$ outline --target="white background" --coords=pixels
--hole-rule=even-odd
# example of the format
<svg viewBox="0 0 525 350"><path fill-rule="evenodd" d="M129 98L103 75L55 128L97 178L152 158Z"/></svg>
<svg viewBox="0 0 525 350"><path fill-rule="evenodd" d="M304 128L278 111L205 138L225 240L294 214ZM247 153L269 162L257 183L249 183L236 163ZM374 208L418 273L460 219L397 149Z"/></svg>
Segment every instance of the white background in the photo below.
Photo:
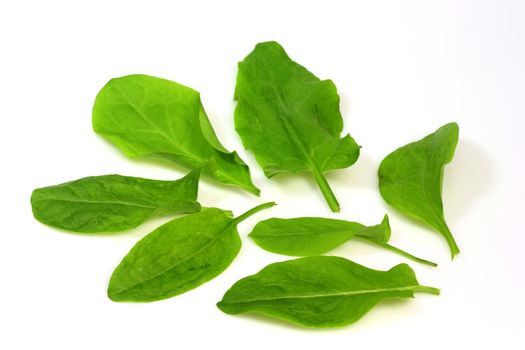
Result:
<svg viewBox="0 0 525 350"><path fill-rule="evenodd" d="M524 167L523 121L525 109L525 7L522 1L223 1L41 1L18 0L0 4L0 101L2 165L1 177L0 290L0 349L179 349L208 347L238 349L351 349L391 349L483 348L522 349L525 242L523 229ZM105 296L110 273L136 241L169 218L156 219L130 232L113 235L83 235L64 233L38 223L32 216L29 200L32 189L88 176L114 173L161 179L182 177L186 170L127 158L91 130L91 109L96 93L110 78L133 73L143 73L174 80L200 91L206 109L221 141L228 149L237 150L250 166L255 184L262 189L261 199L207 180L202 182L199 199L204 205L231 209L237 214L261 202L274 200L280 204L238 225L244 248L229 269L217 278L188 293L163 301L143 304L113 303ZM393 244L439 263L437 270L410 262L422 284L441 287L442 296L418 295L413 300L383 302L356 324L333 330L304 329L258 316L228 316L214 306L233 282L285 257L265 252L246 237L256 222L269 217L326 216L376 224L386 211L391 217ZM291 57L322 78L333 78L341 95L345 127L363 147L361 157L353 167L331 173L328 178L341 204L342 213L332 215L310 176L285 176L267 181L250 153L245 152L233 128L233 94L237 61L244 59L258 41L279 40ZM439 235L404 218L385 205L378 193L376 173L380 160L395 148L426 135L451 120L460 124L460 141L453 162L446 168L443 192L446 217L460 247L461 254L452 262L445 242ZM406 259L358 241L349 243L332 252L377 269L386 269Z"/></svg>

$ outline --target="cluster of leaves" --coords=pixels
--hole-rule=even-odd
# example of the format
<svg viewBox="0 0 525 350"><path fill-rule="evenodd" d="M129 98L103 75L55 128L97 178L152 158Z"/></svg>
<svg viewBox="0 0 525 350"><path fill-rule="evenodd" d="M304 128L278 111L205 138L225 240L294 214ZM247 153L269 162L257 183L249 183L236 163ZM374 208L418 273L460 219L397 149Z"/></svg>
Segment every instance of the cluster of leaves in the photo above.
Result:
<svg viewBox="0 0 525 350"><path fill-rule="evenodd" d="M93 128L130 157L157 157L176 163L192 170L184 177L172 182L117 175L94 176L34 190L31 199L34 217L41 222L65 230L84 233L125 231L136 227L152 217L182 213L187 215L173 219L148 234L135 245L113 272L108 289L108 297L115 301L147 302L172 297L197 287L222 273L239 253L242 244L236 225L256 212L274 206L273 202L261 204L236 217L229 211L217 208L202 208L197 199L200 174L208 176L224 184L236 186L256 195L261 191L251 182L250 169L235 152L229 152L219 141L203 108L199 93L192 89L168 80L142 75L132 75L110 80L97 95L93 110ZM387 271L372 270L344 258L321 255L354 238L364 240L418 262L433 266L437 265L388 244L391 232L387 215L381 223L373 226L329 218L305 217L286 219L273 218L259 222L249 236L261 247L273 253L304 257L269 265L254 275L241 279L228 290L217 306L228 314L255 312L310 327L334 327L354 323L384 298L412 298L415 292L438 294L438 289L419 285L411 267L401 263ZM310 172L333 212L339 211L340 206L324 175L328 171L349 167L358 160L360 147L350 135L339 137L343 127L337 91L332 81L319 79L303 67L289 58L283 48L275 42L260 43L239 65L236 89L235 127L246 148L252 150L268 178L284 172ZM453 256L460 252L444 219L441 192L443 168L452 159L458 138L458 125L451 122L419 141L403 146L386 157L379 167L379 189L386 202L400 211L429 225L443 234L449 244Z"/></svg>

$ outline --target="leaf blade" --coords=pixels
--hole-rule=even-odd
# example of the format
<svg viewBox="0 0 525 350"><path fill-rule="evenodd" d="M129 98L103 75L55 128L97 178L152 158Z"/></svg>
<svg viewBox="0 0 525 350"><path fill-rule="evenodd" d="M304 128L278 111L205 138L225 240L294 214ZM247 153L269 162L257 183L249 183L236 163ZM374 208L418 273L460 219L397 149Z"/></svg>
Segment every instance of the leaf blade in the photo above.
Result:
<svg viewBox="0 0 525 350"><path fill-rule="evenodd" d="M419 285L412 269L403 263L387 271L380 271L367 268L340 257L326 256L317 256L292 260L268 265L256 274L239 280L226 292L223 298L217 305L224 313L235 314L254 312L282 319L302 326L313 327L335 327L354 323L367 313L374 305L387 298L405 298L412 297L414 292L440 293L437 289Z"/></svg>
<svg viewBox="0 0 525 350"><path fill-rule="evenodd" d="M232 217L230 212L216 208L205 208L199 213L175 219L157 228L138 242L122 260L111 276L108 291L108 297L114 301L123 301L146 302L159 300L178 295L195 288L212 279L224 271L236 257L241 247L241 241L236 228L238 223L259 211L271 207L275 203L266 203L253 208L236 218Z"/></svg>
<svg viewBox="0 0 525 350"><path fill-rule="evenodd" d="M257 223L249 235L259 247L271 252L291 256L308 256L325 254L355 237L367 241L420 263L435 267L438 265L428 260L419 258L398 248L387 244L391 234L388 216L386 214L381 223L373 226L366 226L359 223L328 218L310 217L303 217L287 219L272 218Z"/></svg>
<svg viewBox="0 0 525 350"><path fill-rule="evenodd" d="M443 172L445 165L452 160L459 136L459 126L455 123L449 123L422 139L399 148L384 158L380 165L378 173L380 193L384 200L402 213L428 225L442 234L446 239L453 257L459 253L459 249L445 220L441 195L442 191Z"/></svg>
<svg viewBox="0 0 525 350"><path fill-rule="evenodd" d="M337 247L352 238L356 233L364 228L362 224L340 220L324 218L306 217L301 218L283 219L273 218L262 221L256 224L249 237L253 239L255 243L264 249L275 253L293 256L300 256L317 255L325 253Z"/></svg>
<svg viewBox="0 0 525 350"><path fill-rule="evenodd" d="M203 173L223 183L240 187L256 195L260 192L252 183L248 166L233 152L228 152L220 143L203 108L199 93L192 89L168 80L145 75L130 75L112 79L98 92L93 109L93 130L108 139L125 154L130 157L159 157L192 169L202 168Z"/></svg>
<svg viewBox="0 0 525 350"><path fill-rule="evenodd" d="M198 189L199 170L190 173L178 180L172 181L164 181L117 175L108 175L87 177L58 185L35 189L32 194L31 201L33 215L38 221L51 226L70 231L83 233L116 232L127 230L138 226L148 219L154 216L177 213L188 213L200 211L200 204L196 201Z"/></svg>
<svg viewBox="0 0 525 350"><path fill-rule="evenodd" d="M332 211L339 211L339 205L335 196L324 176L324 172L347 167L354 163L359 155L359 147L349 135L343 138L339 138L343 125L342 118L339 109L339 97L334 84L330 80L321 81L306 69L290 59L282 47L276 42L259 43L255 48L239 65L235 94L237 105L235 111L235 127L245 147L254 153L266 176L271 177L282 172L311 172Z"/></svg>
<svg viewBox="0 0 525 350"><path fill-rule="evenodd" d="M111 277L108 289L108 297L114 301L126 301L145 302L159 300L178 295L194 288L215 277L228 267L240 250L241 242L235 229L229 227L233 220L224 211L214 208L204 209L201 213L173 220L155 230L136 244L115 270ZM187 232L187 228L191 228L191 232Z"/></svg>

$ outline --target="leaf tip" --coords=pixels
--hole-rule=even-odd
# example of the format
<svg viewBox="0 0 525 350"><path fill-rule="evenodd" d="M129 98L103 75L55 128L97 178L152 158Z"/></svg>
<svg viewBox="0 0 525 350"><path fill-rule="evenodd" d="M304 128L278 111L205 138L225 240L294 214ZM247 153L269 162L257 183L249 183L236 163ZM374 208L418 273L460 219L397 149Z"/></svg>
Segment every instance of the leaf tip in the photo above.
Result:
<svg viewBox="0 0 525 350"><path fill-rule="evenodd" d="M121 301L121 299L119 297L119 293L115 292L115 290L112 286L111 284L110 284L107 290L107 297L111 300L115 302Z"/></svg>
<svg viewBox="0 0 525 350"><path fill-rule="evenodd" d="M216 303L216 307L223 312L227 314L231 314L232 312L228 310L228 309L225 304L223 300L220 301Z"/></svg>
<svg viewBox="0 0 525 350"><path fill-rule="evenodd" d="M247 190L252 194L258 197L260 197L261 191L260 189L254 186L248 189Z"/></svg>
<svg viewBox="0 0 525 350"><path fill-rule="evenodd" d="M451 122L446 124L442 127L449 128L459 131L459 126L457 122Z"/></svg>
<svg viewBox="0 0 525 350"><path fill-rule="evenodd" d="M381 223L381 225L385 226L388 230L389 232L391 229L389 221L389 218L387 214L385 214Z"/></svg>

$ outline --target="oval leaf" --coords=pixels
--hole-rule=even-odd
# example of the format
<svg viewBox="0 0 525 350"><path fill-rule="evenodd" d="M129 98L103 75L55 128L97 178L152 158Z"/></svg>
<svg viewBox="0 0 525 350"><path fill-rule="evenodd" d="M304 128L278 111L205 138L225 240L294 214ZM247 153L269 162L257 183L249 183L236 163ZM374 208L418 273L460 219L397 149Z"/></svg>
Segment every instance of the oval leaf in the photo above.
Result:
<svg viewBox="0 0 525 350"><path fill-rule="evenodd" d="M146 236L136 244L122 261L112 274L108 289L108 297L114 301L132 301L143 302L163 299L183 293L196 287L215 277L227 268L239 252L241 245L241 241L236 228L238 223L258 211L274 205L274 203L267 203L256 207L236 218L232 218L230 212L215 208L207 208L198 213L175 219L161 226Z"/></svg>
<svg viewBox="0 0 525 350"><path fill-rule="evenodd" d="M252 184L248 167L235 152L230 153L220 144L201 103L200 94L195 90L168 80L144 75L130 75L110 80L97 95L93 109L93 127L95 131L107 138L129 157L148 156L166 159L192 169L203 168L203 173L223 183L240 187L258 196L259 190Z"/></svg>
<svg viewBox="0 0 525 350"><path fill-rule="evenodd" d="M106 232L117 232L134 228L154 216L178 213L192 213L200 210L200 204L196 201L198 189L199 171L193 171L183 178L175 181L163 181L116 175L109 175L88 177L58 185L37 189L33 191L31 198L33 214L36 219L45 224L62 229L77 232L87 233Z"/></svg>
<svg viewBox="0 0 525 350"><path fill-rule="evenodd" d="M439 294L439 289L419 285L412 269L407 264L400 264L387 271L381 271L370 269L343 258L330 256L317 256L270 264L255 275L243 278L232 286L217 305L224 312L230 314L238 314L246 312L253 312L277 318L308 327L333 327L346 325L356 322L379 302L389 298L411 298L415 292Z"/></svg>
<svg viewBox="0 0 525 350"><path fill-rule="evenodd" d="M390 235L390 228L387 223L373 229L367 227L359 223L327 218L309 217L287 219L273 218L262 221L257 224L249 235L259 246L269 251L285 255L298 256L319 255L334 249L352 238L361 232L365 235L369 235L379 239L379 235L387 242Z"/></svg>
<svg viewBox="0 0 525 350"><path fill-rule="evenodd" d="M444 219L442 199L441 197L444 166L452 160L458 140L459 128L456 123L449 123L440 128L435 132L420 140L406 145L389 154L381 163L378 174L380 192L384 200L399 211L432 227L443 235L446 239L453 257L459 253L459 249Z"/></svg>
<svg viewBox="0 0 525 350"><path fill-rule="evenodd" d="M323 174L328 171L348 167L356 161L359 155L359 147L350 135L339 138L344 124L339 109L339 98L335 85L329 80L322 81L300 65L290 59L282 47L276 42L259 43L255 48L239 65L235 94L237 105L235 111L235 127L245 147L253 151L267 178L285 172L311 172L332 210L339 211L339 205Z"/></svg>

